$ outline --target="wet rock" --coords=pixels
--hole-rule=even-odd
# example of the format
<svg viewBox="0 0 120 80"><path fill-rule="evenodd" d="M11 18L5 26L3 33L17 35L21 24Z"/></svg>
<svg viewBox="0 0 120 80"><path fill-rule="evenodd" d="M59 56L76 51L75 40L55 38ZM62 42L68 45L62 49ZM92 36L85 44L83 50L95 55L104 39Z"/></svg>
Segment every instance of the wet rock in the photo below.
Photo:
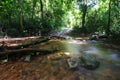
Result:
<svg viewBox="0 0 120 80"><path fill-rule="evenodd" d="M4 63L8 62L8 55L1 57L0 58L0 63Z"/></svg>
<svg viewBox="0 0 120 80"><path fill-rule="evenodd" d="M92 70L93 70L99 67L100 63L95 57L94 55L86 54L82 55L82 56L78 58L79 57L75 58L71 58L67 59L67 62L69 66L69 68L75 71L75 70L79 70L80 65L81 66L87 69Z"/></svg>
<svg viewBox="0 0 120 80"><path fill-rule="evenodd" d="M91 37L90 40L98 40L99 38L99 33L98 32L94 32Z"/></svg>
<svg viewBox="0 0 120 80"><path fill-rule="evenodd" d="M108 39L108 36L106 35L100 34L97 32L96 32L91 36L90 40L102 40L103 41Z"/></svg>
<svg viewBox="0 0 120 80"><path fill-rule="evenodd" d="M50 64L53 66L58 66L60 64L56 61L54 61Z"/></svg>
<svg viewBox="0 0 120 80"><path fill-rule="evenodd" d="M39 55L41 53L37 52L36 51L36 55Z"/></svg>
<svg viewBox="0 0 120 80"><path fill-rule="evenodd" d="M75 58L69 58L71 59L67 59L68 64L70 68L70 69L74 69L77 68L78 64L77 59Z"/></svg>
<svg viewBox="0 0 120 80"><path fill-rule="evenodd" d="M94 56L86 54L82 55L80 58L81 62L81 66L87 69L92 70L93 70L99 67L100 63L98 60L96 60Z"/></svg>
<svg viewBox="0 0 120 80"><path fill-rule="evenodd" d="M66 64L66 60L65 59L61 59L59 62L59 63L61 66L65 64Z"/></svg>
<svg viewBox="0 0 120 80"><path fill-rule="evenodd" d="M31 55L28 55L26 56L24 61L30 62L31 60Z"/></svg>
<svg viewBox="0 0 120 80"><path fill-rule="evenodd" d="M4 63L8 62L8 59L4 59L3 61L2 59L2 63Z"/></svg>
<svg viewBox="0 0 120 80"><path fill-rule="evenodd" d="M80 80L85 80L84 77L80 76Z"/></svg>
<svg viewBox="0 0 120 80"><path fill-rule="evenodd" d="M79 80L81 79L77 76L76 78L75 76L75 80Z"/></svg>
<svg viewBox="0 0 120 80"><path fill-rule="evenodd" d="M108 38L108 36L106 35L100 35L99 38L99 40L107 40Z"/></svg>
<svg viewBox="0 0 120 80"><path fill-rule="evenodd" d="M99 64L99 62L95 62L97 63L91 64L83 65L83 67L87 68L85 69L93 70L97 68L98 68Z"/></svg>

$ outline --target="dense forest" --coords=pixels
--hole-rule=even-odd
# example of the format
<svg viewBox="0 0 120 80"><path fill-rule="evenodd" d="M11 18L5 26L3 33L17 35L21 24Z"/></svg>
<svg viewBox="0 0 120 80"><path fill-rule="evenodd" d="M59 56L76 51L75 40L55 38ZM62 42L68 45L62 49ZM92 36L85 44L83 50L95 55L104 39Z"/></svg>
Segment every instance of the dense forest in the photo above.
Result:
<svg viewBox="0 0 120 80"><path fill-rule="evenodd" d="M39 35L37 34L47 35L51 32L54 31L58 31L67 27L68 28L73 28L74 30L74 35L77 31L77 33L82 33L89 34L95 32L99 32L100 34L104 34L109 36L111 38L109 39L120 40L119 36L120 32L120 4L119 0L0 0L0 22L1 28L5 26L7 35L13 37L24 36ZM2 35L2 32L0 32L1 33L0 35Z"/></svg>

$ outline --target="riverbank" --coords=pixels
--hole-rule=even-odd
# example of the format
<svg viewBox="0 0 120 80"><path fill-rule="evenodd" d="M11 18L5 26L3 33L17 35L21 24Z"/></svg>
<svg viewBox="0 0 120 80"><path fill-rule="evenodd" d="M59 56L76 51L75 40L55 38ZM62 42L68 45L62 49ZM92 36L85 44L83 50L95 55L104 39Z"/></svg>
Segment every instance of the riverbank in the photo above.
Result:
<svg viewBox="0 0 120 80"><path fill-rule="evenodd" d="M108 40L102 42L106 45L106 46L112 48L120 50L120 42L118 41L113 41L108 39Z"/></svg>

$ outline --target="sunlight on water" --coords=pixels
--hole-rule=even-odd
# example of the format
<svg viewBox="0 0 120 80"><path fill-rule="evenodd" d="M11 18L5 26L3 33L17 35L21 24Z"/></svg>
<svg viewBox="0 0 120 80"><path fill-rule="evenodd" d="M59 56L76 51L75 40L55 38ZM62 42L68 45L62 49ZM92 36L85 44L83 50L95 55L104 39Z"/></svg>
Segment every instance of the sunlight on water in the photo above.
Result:
<svg viewBox="0 0 120 80"><path fill-rule="evenodd" d="M73 57L79 57L84 53L84 49L87 49L88 42L87 41L83 39L84 40L71 40L67 41L67 44L65 45L68 52L70 52L70 54L66 53L64 53Z"/></svg>
<svg viewBox="0 0 120 80"><path fill-rule="evenodd" d="M86 44L88 43L84 40L82 41L72 40L67 43L76 44Z"/></svg>
<svg viewBox="0 0 120 80"><path fill-rule="evenodd" d="M69 52L65 52L63 53L68 56L72 53Z"/></svg>
<svg viewBox="0 0 120 80"><path fill-rule="evenodd" d="M96 41L90 41L78 38L80 39L77 40L71 40L59 41L55 41L57 44L50 42L49 46L51 44L53 46L59 47L58 50L61 46L62 48L61 53L55 54L54 54L55 56L52 55L48 58L51 59L51 58L54 60L51 61L56 65L55 67L56 69L56 66L58 66L58 64L56 64L56 61L52 61L55 60L59 60L57 61L63 62L65 59L67 63L65 63L64 62L62 66L65 66L67 64L67 68L66 66L65 69L61 70L62 72L66 71L66 74L68 74L69 70L71 74L71 72L69 68L68 65L68 60L72 59L75 60L74 62L74 64L76 60L77 61L79 61L75 59L81 59L79 58L84 55L85 56L87 56L84 58L87 58L88 62L91 61L95 62L94 61L96 60L100 62L100 66L95 70L93 71L85 70L85 68L81 67L79 67L78 73L82 74L83 72L85 75L85 77L89 78L84 80L98 80L96 79L103 80L117 80L115 79L107 79L108 75L111 76L115 76L113 75L118 73L120 72L115 72L119 70L120 64L118 61L119 59L120 61L120 56L118 54L119 52L115 50L111 49L108 48L103 45L105 44L102 44ZM92 77L90 78L96 77L95 79L91 79L88 77ZM75 72L72 72L72 76L73 74ZM62 73L58 74L60 75L64 73ZM117 76L116 74L115 78ZM74 80L76 79L71 79ZM80 76L82 76L81 74ZM54 69L53 70L54 72Z"/></svg>
<svg viewBox="0 0 120 80"><path fill-rule="evenodd" d="M92 47L88 47L90 48L84 52L86 53L93 54L98 54L99 52L99 50L95 47L91 46Z"/></svg>
<svg viewBox="0 0 120 80"><path fill-rule="evenodd" d="M120 58L117 51L103 47L104 46L101 46L105 44L101 44L97 43L96 45L96 42L91 42L76 40L71 40L67 42L69 43L67 45L66 43L66 47L68 51L69 52L65 52L65 54L71 56L75 57L79 57L83 54L89 54L99 56L101 58L105 58L109 60L120 60Z"/></svg>
<svg viewBox="0 0 120 80"><path fill-rule="evenodd" d="M120 56L117 54L111 54L110 56L109 54L109 59L117 61L120 60Z"/></svg>

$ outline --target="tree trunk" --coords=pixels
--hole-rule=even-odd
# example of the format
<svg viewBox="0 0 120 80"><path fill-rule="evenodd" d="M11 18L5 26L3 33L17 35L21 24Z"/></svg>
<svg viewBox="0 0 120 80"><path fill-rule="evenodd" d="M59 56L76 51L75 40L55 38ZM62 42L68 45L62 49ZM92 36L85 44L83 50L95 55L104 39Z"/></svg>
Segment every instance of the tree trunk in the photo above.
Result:
<svg viewBox="0 0 120 80"><path fill-rule="evenodd" d="M41 23L41 28L43 28L43 4L42 0L40 0L40 5L41 9L40 7L41 15L42 22ZM42 33L41 34L42 36Z"/></svg>
<svg viewBox="0 0 120 80"><path fill-rule="evenodd" d="M19 30L22 36L23 36L23 14L22 7L23 1L22 0L18 0L19 6L19 23L20 27L18 28L21 30Z"/></svg>
<svg viewBox="0 0 120 80"><path fill-rule="evenodd" d="M83 7L83 8L82 12L83 10L82 19L82 28L85 28L85 19L87 10L87 6L86 3Z"/></svg>
<svg viewBox="0 0 120 80"><path fill-rule="evenodd" d="M23 15L22 17L23 14L21 9L20 14L20 23L21 31L23 31Z"/></svg>
<svg viewBox="0 0 120 80"><path fill-rule="evenodd" d="M108 17L108 23L106 33L108 37L110 33L110 24L111 12L111 0L109 0L109 4Z"/></svg>
<svg viewBox="0 0 120 80"><path fill-rule="evenodd" d="M120 9L120 1L118 0L117 1L117 8ZM119 13L117 15L119 16L115 17L119 19L120 17L120 12L119 9L117 13Z"/></svg>
<svg viewBox="0 0 120 80"><path fill-rule="evenodd" d="M11 26L12 25L12 21L11 16L12 16L12 12L10 8L7 9L8 15L8 22L9 20L8 26ZM10 4L10 1L9 2Z"/></svg>
<svg viewBox="0 0 120 80"><path fill-rule="evenodd" d="M33 5L32 16L32 20L34 15L34 11L36 4L37 0L33 0Z"/></svg>
<svg viewBox="0 0 120 80"><path fill-rule="evenodd" d="M41 12L41 16L43 20L43 5L42 0L40 0Z"/></svg>

